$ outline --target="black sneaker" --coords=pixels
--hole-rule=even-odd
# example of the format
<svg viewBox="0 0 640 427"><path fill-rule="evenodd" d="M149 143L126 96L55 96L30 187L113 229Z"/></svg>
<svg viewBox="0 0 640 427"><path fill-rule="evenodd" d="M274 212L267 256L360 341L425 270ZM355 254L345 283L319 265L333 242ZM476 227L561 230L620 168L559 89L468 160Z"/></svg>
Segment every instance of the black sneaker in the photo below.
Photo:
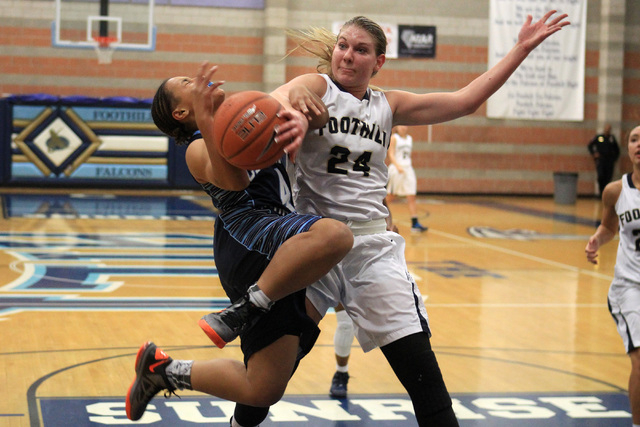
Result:
<svg viewBox="0 0 640 427"><path fill-rule="evenodd" d="M336 372L333 377L332 382L330 389L330 397L337 398L346 398L347 394L347 386L349 379L349 374L346 372Z"/></svg>
<svg viewBox="0 0 640 427"><path fill-rule="evenodd" d="M135 366L136 376L128 390L126 398L126 413L128 418L134 421L140 419L143 415L148 404L155 395L162 390L166 390L165 397L175 394L175 388L170 385L165 373L165 369L173 359L151 342L145 342L138 351Z"/></svg>
<svg viewBox="0 0 640 427"><path fill-rule="evenodd" d="M256 323L257 321L267 310L256 306L250 302L248 292L240 300L220 312L212 313L206 315L200 319L198 323L201 328L217 347L222 348L228 343L232 341L242 333Z"/></svg>

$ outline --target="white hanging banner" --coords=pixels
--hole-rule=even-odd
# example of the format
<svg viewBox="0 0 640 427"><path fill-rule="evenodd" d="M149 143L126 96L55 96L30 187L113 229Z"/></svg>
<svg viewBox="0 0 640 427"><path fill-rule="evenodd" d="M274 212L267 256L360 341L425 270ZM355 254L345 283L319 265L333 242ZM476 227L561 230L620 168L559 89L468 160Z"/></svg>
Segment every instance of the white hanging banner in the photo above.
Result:
<svg viewBox="0 0 640 427"><path fill-rule="evenodd" d="M548 10L558 10L558 14L567 13L571 25L566 26L542 42L519 67L500 90L487 100L487 116L493 118L580 121L584 120L584 89L587 0L490 0L489 67L494 66L516 43L519 31L529 14L533 16L533 22L538 21Z"/></svg>

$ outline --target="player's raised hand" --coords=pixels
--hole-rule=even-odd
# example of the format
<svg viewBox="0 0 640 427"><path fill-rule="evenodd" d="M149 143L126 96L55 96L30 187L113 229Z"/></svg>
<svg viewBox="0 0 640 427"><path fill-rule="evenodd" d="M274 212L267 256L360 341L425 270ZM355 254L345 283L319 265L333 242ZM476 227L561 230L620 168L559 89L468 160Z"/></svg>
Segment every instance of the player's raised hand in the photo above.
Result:
<svg viewBox="0 0 640 427"><path fill-rule="evenodd" d="M565 26L571 23L565 19L569 16L565 13L557 16L547 23L547 21L558 11L552 10L546 13L540 20L532 24L533 19L531 15L528 15L526 20L521 29L518 36L518 42L528 53L534 49L543 41L551 35L559 31Z"/></svg>
<svg viewBox="0 0 640 427"><path fill-rule="evenodd" d="M220 87L225 81L213 81L213 77L218 69L217 65L212 66L207 62L203 62L200 66L197 74L194 80L195 84L194 93L194 108L197 113L205 114L212 117L219 106L225 99L225 91Z"/></svg>

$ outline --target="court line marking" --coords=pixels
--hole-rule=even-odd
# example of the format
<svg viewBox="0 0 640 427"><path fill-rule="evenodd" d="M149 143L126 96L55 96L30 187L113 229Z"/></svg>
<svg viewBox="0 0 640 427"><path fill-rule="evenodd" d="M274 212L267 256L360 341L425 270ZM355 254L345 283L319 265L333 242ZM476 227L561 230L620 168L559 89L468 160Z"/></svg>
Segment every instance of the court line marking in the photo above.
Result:
<svg viewBox="0 0 640 427"><path fill-rule="evenodd" d="M436 307L466 307L471 308L475 307L498 308L564 308L562 309L571 308L597 308L599 309L608 307L606 303L598 304L600 303L519 303L441 303L429 303L427 308Z"/></svg>
<svg viewBox="0 0 640 427"><path fill-rule="evenodd" d="M470 238L462 237L442 231L434 230L430 228L428 232L437 235L468 244L493 250L495 251L533 261L573 272L586 275L605 280L611 281L614 276L591 271L563 263L546 259L531 255L522 252L504 248L491 244L478 241Z"/></svg>
<svg viewBox="0 0 640 427"><path fill-rule="evenodd" d="M489 243L477 241L476 239L458 236L450 233L436 230L430 227L428 233L433 234L463 243L488 249L547 265L577 273L582 274L611 282L614 276L587 270L560 262L550 260L527 254L522 252L504 248ZM606 307L606 303L598 304L558 303L535 303L529 304L499 303L449 303L431 304L430 302L429 307L481 307L504 308L599 308ZM422 277L414 273L414 269L410 269L411 274L415 281L423 281ZM423 295L423 301L427 301L429 295Z"/></svg>

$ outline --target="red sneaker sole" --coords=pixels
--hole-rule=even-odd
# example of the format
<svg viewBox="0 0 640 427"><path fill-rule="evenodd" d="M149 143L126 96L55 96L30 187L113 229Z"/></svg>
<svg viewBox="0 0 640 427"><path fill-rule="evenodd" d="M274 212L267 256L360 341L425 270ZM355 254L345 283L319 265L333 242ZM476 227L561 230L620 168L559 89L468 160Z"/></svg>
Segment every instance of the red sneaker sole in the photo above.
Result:
<svg viewBox="0 0 640 427"><path fill-rule="evenodd" d="M138 377L138 368L140 361L141 356L148 346L150 342L145 342L139 349L137 353L136 358L135 367L136 375L133 380L128 389L126 396L126 414L128 419L135 421L131 416L131 411L130 394L133 387Z"/></svg>
<svg viewBox="0 0 640 427"><path fill-rule="evenodd" d="M209 338L217 347L221 349L227 344L208 324L204 319L199 319L198 324L204 332Z"/></svg>

